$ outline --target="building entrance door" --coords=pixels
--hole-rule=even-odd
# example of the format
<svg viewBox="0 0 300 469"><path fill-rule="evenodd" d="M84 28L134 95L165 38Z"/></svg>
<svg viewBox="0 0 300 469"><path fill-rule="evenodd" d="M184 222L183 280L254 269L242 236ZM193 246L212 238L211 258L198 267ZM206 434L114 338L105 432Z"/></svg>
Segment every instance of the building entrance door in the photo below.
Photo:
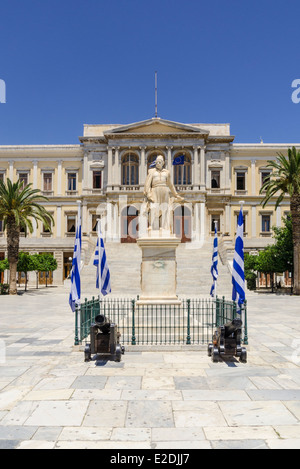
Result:
<svg viewBox="0 0 300 469"><path fill-rule="evenodd" d="M175 209L174 214L174 232L177 237L180 238L182 243L191 242L192 232L192 222L191 211L187 207L181 206Z"/></svg>
<svg viewBox="0 0 300 469"><path fill-rule="evenodd" d="M139 213L136 208L132 206L127 206L129 207L124 208L121 215L121 243L135 243L138 236L138 219Z"/></svg>

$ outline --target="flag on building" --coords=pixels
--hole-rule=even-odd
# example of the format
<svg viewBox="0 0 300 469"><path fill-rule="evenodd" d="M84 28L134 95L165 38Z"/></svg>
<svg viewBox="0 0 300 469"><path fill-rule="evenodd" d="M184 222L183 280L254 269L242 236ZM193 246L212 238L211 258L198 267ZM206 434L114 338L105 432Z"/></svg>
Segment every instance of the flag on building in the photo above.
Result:
<svg viewBox="0 0 300 469"><path fill-rule="evenodd" d="M96 288L101 291L102 295L104 296L111 293L110 274L109 269L107 263L105 248L100 226L100 221L98 221L98 228L97 226L98 236L97 243L93 265L97 267L96 280Z"/></svg>
<svg viewBox="0 0 300 469"><path fill-rule="evenodd" d="M217 229L217 225L215 222L215 232L214 243L212 260L211 275L212 273L213 282L210 293L211 296L214 297L216 296L216 290L218 275L218 240Z"/></svg>
<svg viewBox="0 0 300 469"><path fill-rule="evenodd" d="M71 290L69 298L69 303L71 308L74 313L76 305L80 304L81 292L81 281L80 276L81 256L82 237L81 228L81 208L79 205L75 240L73 258L72 262L71 279Z"/></svg>
<svg viewBox="0 0 300 469"><path fill-rule="evenodd" d="M153 168L156 167L156 158L149 166L149 168Z"/></svg>
<svg viewBox="0 0 300 469"><path fill-rule="evenodd" d="M241 313L241 308L245 300L245 284L244 261L244 247L243 234L244 230L243 211L242 206L238 218L238 224L236 238L234 258L233 262L232 285L233 283L232 300L237 302L239 307L238 312Z"/></svg>
<svg viewBox="0 0 300 469"><path fill-rule="evenodd" d="M180 155L180 156L175 157L173 161L173 165L184 165L185 160L185 156L184 155Z"/></svg>

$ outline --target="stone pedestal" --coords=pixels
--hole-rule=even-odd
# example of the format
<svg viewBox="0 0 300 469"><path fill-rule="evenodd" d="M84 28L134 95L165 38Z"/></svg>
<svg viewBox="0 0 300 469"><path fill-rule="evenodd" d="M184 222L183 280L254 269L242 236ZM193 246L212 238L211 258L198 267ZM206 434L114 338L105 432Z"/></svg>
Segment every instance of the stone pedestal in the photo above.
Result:
<svg viewBox="0 0 300 469"><path fill-rule="evenodd" d="M141 276L141 294L137 305L150 304L156 305L161 304L182 304L176 295L177 273L176 250L181 241L173 235L159 231L150 231L149 235L138 239L137 242L142 251Z"/></svg>

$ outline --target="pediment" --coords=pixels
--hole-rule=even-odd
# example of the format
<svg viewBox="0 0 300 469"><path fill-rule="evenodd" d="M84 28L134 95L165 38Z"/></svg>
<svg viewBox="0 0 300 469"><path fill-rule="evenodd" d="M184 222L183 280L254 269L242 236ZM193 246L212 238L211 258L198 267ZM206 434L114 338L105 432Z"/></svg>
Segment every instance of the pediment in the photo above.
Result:
<svg viewBox="0 0 300 469"><path fill-rule="evenodd" d="M175 122L157 118L147 120L123 126L119 126L104 133L106 134L127 135L140 134L147 135L159 134L157 135L166 134L187 134L208 135L209 131L201 129L195 126Z"/></svg>

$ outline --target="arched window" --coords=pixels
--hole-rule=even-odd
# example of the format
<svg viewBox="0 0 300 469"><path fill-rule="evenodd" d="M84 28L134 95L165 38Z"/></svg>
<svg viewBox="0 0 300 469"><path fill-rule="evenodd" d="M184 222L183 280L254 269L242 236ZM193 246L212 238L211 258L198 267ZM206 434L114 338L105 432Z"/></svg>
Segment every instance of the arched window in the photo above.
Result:
<svg viewBox="0 0 300 469"><path fill-rule="evenodd" d="M149 170L150 165L155 161L158 155L162 155L164 158L165 160L165 156L163 152L159 150L156 150L152 152L148 155L147 162L147 170Z"/></svg>
<svg viewBox="0 0 300 469"><path fill-rule="evenodd" d="M125 185L138 185L139 183L139 159L137 155L133 153L127 153L122 159L122 184Z"/></svg>
<svg viewBox="0 0 300 469"><path fill-rule="evenodd" d="M175 158L179 156L184 156L184 164L182 165L174 165L174 185L188 185L192 184L192 172L191 157L186 153L182 152L177 154L173 157Z"/></svg>

